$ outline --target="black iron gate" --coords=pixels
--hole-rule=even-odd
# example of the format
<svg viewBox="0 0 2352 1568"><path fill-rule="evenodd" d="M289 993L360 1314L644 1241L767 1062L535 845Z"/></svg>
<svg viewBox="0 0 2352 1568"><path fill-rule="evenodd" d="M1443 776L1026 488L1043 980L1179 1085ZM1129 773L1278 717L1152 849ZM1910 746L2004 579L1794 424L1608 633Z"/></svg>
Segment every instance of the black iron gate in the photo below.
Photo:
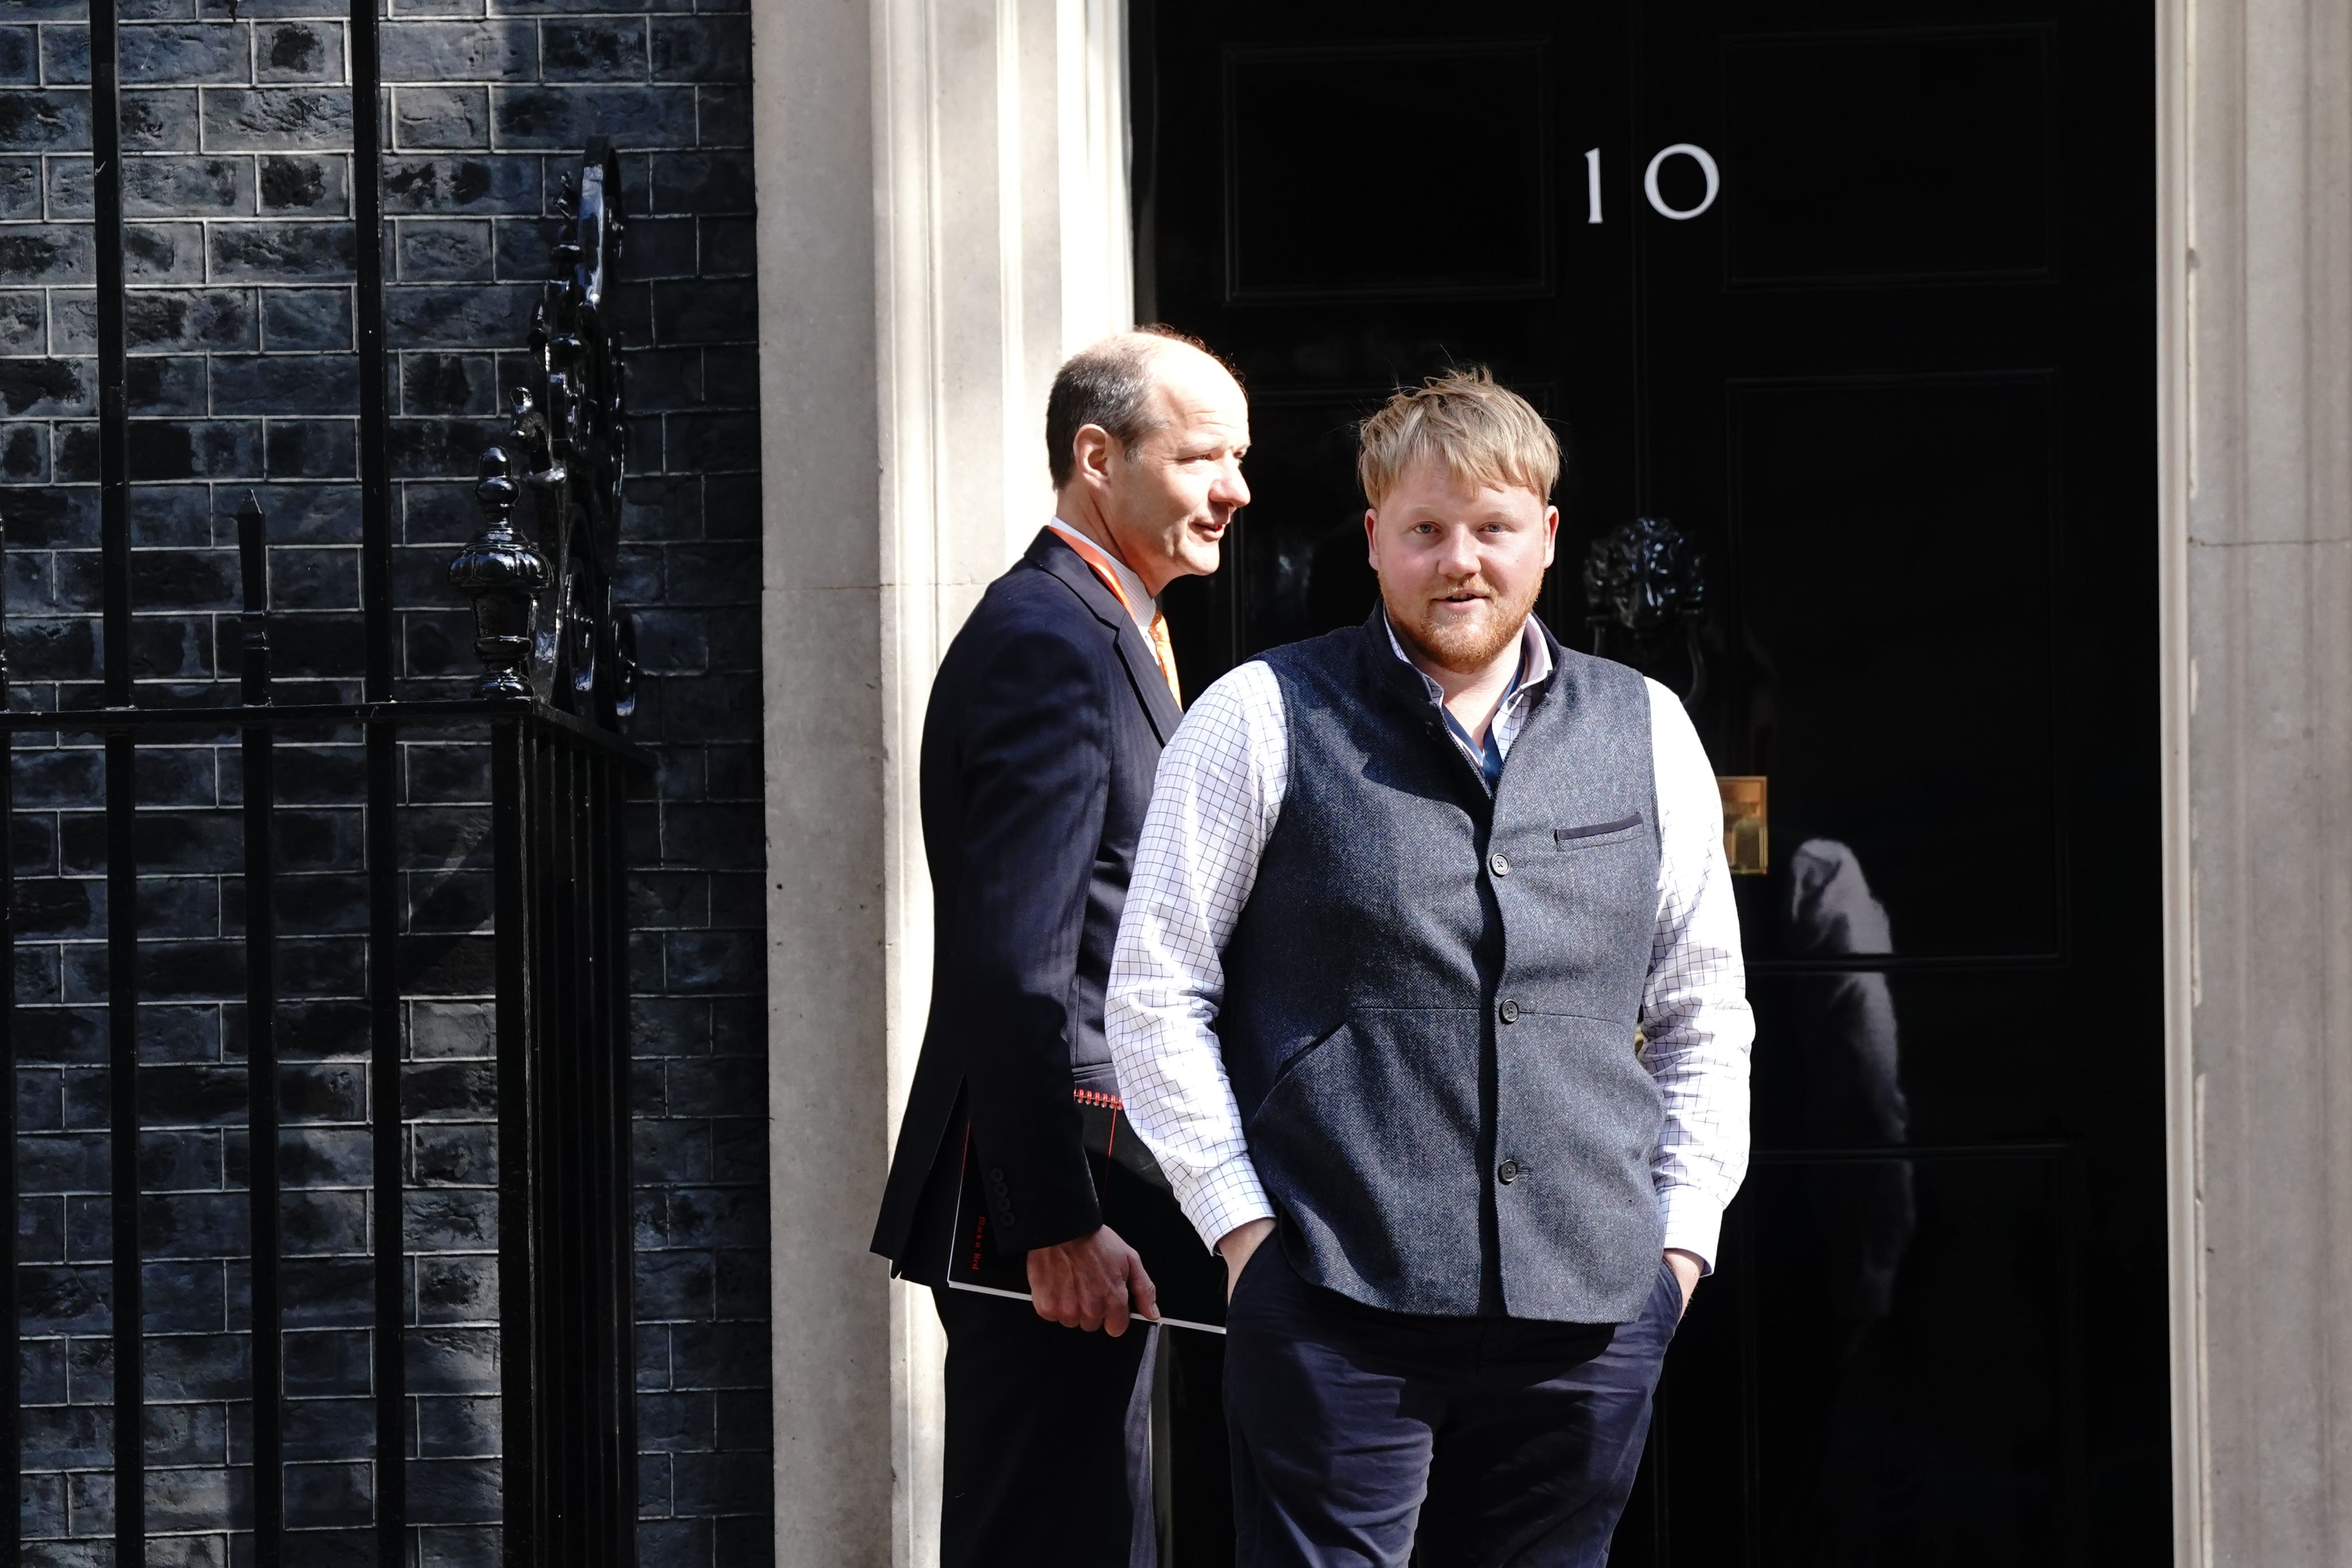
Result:
<svg viewBox="0 0 2352 1568"><path fill-rule="evenodd" d="M341 743L363 755L363 910L349 910L348 929L362 936L372 1265L373 1538L378 1564L409 1562L411 1426L405 1330L414 1289L405 1244L404 1001L415 944L404 915L403 750L424 742L487 754L488 909L467 943L493 1003L499 1506L507 1564L634 1563L635 1483L621 810L627 780L645 764L619 733L633 704L629 626L612 604L624 447L619 362L603 297L621 242L616 160L593 143L563 203L526 374L501 442L482 454L482 531L449 566L449 590L470 600L484 671L470 696L401 700L388 459L383 188L376 0L355 0L351 16L359 347L360 600L364 666L356 700L273 700L268 519L253 495L236 516L243 595L236 703L222 704L135 684L131 435L126 388L124 199L115 13L94 4L90 37L95 178L103 681L96 707L16 711L1 664L0 823L16 820L15 773L33 745L94 744L103 754L104 1016L110 1286L100 1313L110 1346L113 1562L150 1561L149 1305L142 1260L153 1200L142 1188L141 990L154 952L141 943L142 748L213 741L241 762L243 984L250 1315L249 1493L228 1510L259 1568L303 1559L288 1540L280 1039L282 854L280 745ZM0 1459L24 1495L25 1376L16 1353L0 1360ZM23 1337L18 1226L0 1226L9 1321ZM16 1082L23 1027L14 988L0 992L0 1051ZM0 1163L11 1215L20 1199L16 1099L0 1095L11 1158ZM11 858L0 858L13 973L22 910ZM22 1560L18 1531L0 1543L0 1566Z"/></svg>

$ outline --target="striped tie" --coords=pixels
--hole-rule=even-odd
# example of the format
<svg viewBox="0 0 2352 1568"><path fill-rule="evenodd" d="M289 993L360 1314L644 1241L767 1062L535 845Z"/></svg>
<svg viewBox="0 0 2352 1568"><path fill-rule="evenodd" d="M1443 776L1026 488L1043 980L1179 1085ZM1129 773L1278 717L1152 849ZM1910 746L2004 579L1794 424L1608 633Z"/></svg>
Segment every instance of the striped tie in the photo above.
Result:
<svg viewBox="0 0 2352 1568"><path fill-rule="evenodd" d="M1113 563L1097 544L1070 531L1059 534L1092 568L1133 620L1133 607ZM1155 606L1146 637L1172 697L1181 710L1182 703L1181 687L1166 616Z"/></svg>

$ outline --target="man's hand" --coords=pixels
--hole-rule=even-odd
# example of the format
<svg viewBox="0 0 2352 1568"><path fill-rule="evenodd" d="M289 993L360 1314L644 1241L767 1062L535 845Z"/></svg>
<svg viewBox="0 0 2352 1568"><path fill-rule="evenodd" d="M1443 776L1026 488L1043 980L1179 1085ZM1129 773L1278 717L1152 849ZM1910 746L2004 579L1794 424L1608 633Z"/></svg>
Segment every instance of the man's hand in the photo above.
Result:
<svg viewBox="0 0 2352 1568"><path fill-rule="evenodd" d="M1703 1263L1695 1254L1679 1248L1664 1250L1664 1259L1676 1279L1680 1290L1681 1305L1677 1321L1685 1311L1703 1271Z"/></svg>
<svg viewBox="0 0 2352 1568"><path fill-rule="evenodd" d="M1218 1243L1215 1249L1224 1259L1227 1274L1227 1296L1229 1303L1242 1273L1254 1252L1275 1230L1275 1222L1269 1218L1260 1218L1247 1222L1226 1234Z"/></svg>
<svg viewBox="0 0 2352 1568"><path fill-rule="evenodd" d="M1131 1316L1157 1320L1156 1290L1139 1255L1106 1225L1087 1236L1052 1247L1031 1249L1025 1258L1035 1312L1042 1318L1089 1331L1099 1329L1117 1338L1127 1330Z"/></svg>

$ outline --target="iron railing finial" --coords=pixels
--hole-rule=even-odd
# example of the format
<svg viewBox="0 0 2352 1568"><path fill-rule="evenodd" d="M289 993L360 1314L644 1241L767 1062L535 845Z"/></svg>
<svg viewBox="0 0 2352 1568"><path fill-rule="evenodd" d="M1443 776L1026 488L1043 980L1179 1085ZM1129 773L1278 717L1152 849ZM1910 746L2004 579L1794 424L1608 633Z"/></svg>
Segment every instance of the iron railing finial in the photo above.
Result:
<svg viewBox="0 0 2352 1568"><path fill-rule="evenodd" d="M476 622L475 649L487 668L475 690L483 697L529 697L531 689L524 672L532 652L535 603L550 584L547 565L533 543L515 531L512 515L520 489L509 473L509 459L504 448L493 445L482 451L477 495L485 513L484 528L449 566L451 584L470 599Z"/></svg>
<svg viewBox="0 0 2352 1568"><path fill-rule="evenodd" d="M242 590L242 610L240 616L241 700L249 704L267 704L270 699L270 657L267 563L266 515L254 490L249 489L234 516L237 525Z"/></svg>

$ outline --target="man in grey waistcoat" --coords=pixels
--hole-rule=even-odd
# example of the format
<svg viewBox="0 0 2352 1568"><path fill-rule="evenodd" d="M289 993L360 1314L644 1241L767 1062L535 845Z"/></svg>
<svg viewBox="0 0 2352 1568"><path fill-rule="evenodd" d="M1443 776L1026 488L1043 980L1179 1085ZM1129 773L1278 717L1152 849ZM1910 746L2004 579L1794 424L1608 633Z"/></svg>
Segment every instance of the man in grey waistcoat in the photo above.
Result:
<svg viewBox="0 0 2352 1568"><path fill-rule="evenodd" d="M1559 447L1538 414L1480 371L1400 393L1360 430L1368 546L1383 602L1364 625L1271 651L1204 691L1161 757L1112 964L1106 1025L1128 1110L1202 1237L1225 1258L1230 1299L1226 1375L1242 1564L1578 1567L1602 1563L1638 1464L1664 1350L1713 1253L1747 1162L1749 1015L1711 764L1675 696L1624 667L1565 648L1530 613L1554 551Z"/></svg>

